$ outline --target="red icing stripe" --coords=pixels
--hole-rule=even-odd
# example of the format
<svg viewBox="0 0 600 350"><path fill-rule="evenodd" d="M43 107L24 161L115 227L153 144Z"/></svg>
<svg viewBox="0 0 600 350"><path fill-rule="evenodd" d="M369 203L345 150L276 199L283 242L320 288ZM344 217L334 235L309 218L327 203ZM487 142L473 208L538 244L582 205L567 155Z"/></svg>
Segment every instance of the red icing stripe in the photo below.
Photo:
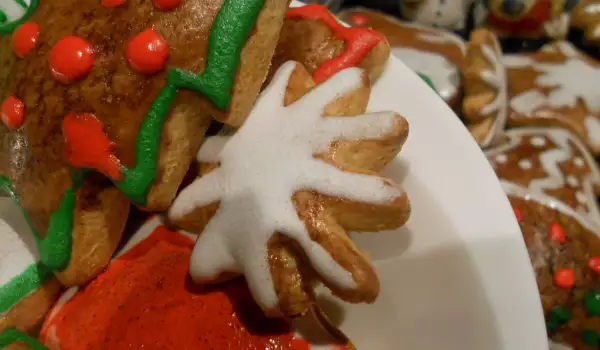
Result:
<svg viewBox="0 0 600 350"><path fill-rule="evenodd" d="M110 7L117 7L122 5L127 1L125 0L102 0L101 3L103 6Z"/></svg>
<svg viewBox="0 0 600 350"><path fill-rule="evenodd" d="M15 29L12 36L12 46L15 53L19 58L24 58L36 45L37 40L39 36L39 25L34 22L28 22L22 24Z"/></svg>
<svg viewBox="0 0 600 350"><path fill-rule="evenodd" d="M303 19L320 20L330 28L335 34L335 38L340 39L345 41L345 45L344 52L340 55L329 60L322 64L313 74L313 78L317 83L321 83L340 71L346 68L357 66L370 51L378 44L386 39L383 35L369 28L359 28L345 27L339 23L326 7L318 4L311 4L301 7L289 9L286 14L286 18L295 19Z"/></svg>
<svg viewBox="0 0 600 350"><path fill-rule="evenodd" d="M116 180L121 178L120 162L113 152L114 145L107 137L104 132L102 123L92 114L86 113L79 115L72 113L64 117L62 125L66 144L65 151L65 157L68 163L76 167L94 169Z"/></svg>
<svg viewBox="0 0 600 350"><path fill-rule="evenodd" d="M160 10L163 11L167 11L172 10L181 4L181 0L153 0L154 5Z"/></svg>
<svg viewBox="0 0 600 350"><path fill-rule="evenodd" d="M24 120L24 104L21 100L14 96L9 96L3 101L0 111L0 115L1 119L5 126L11 129L15 129L21 126Z"/></svg>

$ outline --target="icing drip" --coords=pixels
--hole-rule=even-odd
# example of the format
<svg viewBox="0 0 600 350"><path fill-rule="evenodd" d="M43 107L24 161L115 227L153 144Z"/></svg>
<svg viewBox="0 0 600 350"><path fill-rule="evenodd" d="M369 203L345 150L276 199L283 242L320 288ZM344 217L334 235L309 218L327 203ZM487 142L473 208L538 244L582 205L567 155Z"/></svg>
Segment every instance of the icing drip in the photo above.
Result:
<svg viewBox="0 0 600 350"><path fill-rule="evenodd" d="M323 108L329 103L360 86L362 82L362 71L356 67L343 70L290 106L284 107L283 100L290 76L296 66L296 62L287 62L276 73L272 82L261 95L243 126L231 137L217 136L207 139L197 155L200 162L220 163L220 167L195 181L176 198L169 212L170 218L180 218L190 213L196 208L220 201L219 209L200 236L193 251L190 272L195 280L212 280L224 272L243 273L254 297L264 310L275 310L278 300L274 289L267 257L267 243L276 231L295 240L306 253L311 264L320 275L343 289L355 288L354 279L322 247L311 239L291 200L295 192L302 190L314 190L322 194L370 203L388 203L402 195L400 190L387 184L378 177L342 171L322 161L315 159L312 155L327 151L331 142L336 139L347 139L351 140L375 138L385 134L393 128L395 113L375 113L353 117L322 117Z"/></svg>
<svg viewBox="0 0 600 350"><path fill-rule="evenodd" d="M24 333L13 328L11 328L6 330L0 334L0 348L7 346L15 342L20 341L25 343L33 350L47 350L47 348L39 343L36 339L31 337Z"/></svg>
<svg viewBox="0 0 600 350"><path fill-rule="evenodd" d="M113 179L119 180L121 176L120 163L117 157L113 153L114 144L106 137L101 123L93 114L84 114L78 115L71 113L64 118L62 123L63 133L65 140L65 157L67 162L76 167L83 168L94 169Z"/></svg>
<svg viewBox="0 0 600 350"><path fill-rule="evenodd" d="M36 45L37 40L39 36L39 25L34 22L28 22L23 24L22 24L14 31L12 39L12 46L15 53L19 58L24 58Z"/></svg>
<svg viewBox="0 0 600 350"><path fill-rule="evenodd" d="M365 56L376 46L381 42L385 42L385 37L381 34L369 28L351 28L341 25L325 6L317 4L309 4L305 6L289 9L286 14L286 18L291 18L319 20L328 26L335 34L335 38L340 39L345 41L345 45L344 52L339 56L332 58L321 65L313 74L313 78L316 83L321 83L343 69L359 65Z"/></svg>
<svg viewBox="0 0 600 350"><path fill-rule="evenodd" d="M37 7L38 3L38 0L32 0L28 1L20 0L4 0L0 2L0 34L10 34L21 24L31 16Z"/></svg>
<svg viewBox="0 0 600 350"><path fill-rule="evenodd" d="M124 178L114 184L131 200L139 204L146 204L146 194L155 179L163 123L175 98L178 89L188 89L202 94L217 107L224 110L228 107L234 82L235 73L239 64L242 49L251 33L258 15L262 8L263 0L253 0L243 1L225 0L218 13L212 26L208 40L208 50L205 70L201 74L197 74L177 68L170 70L167 74L166 86L161 90L151 106L139 130L135 147L136 153L136 160L133 168L122 168Z"/></svg>
<svg viewBox="0 0 600 350"><path fill-rule="evenodd" d="M29 220L29 216L23 211L24 216L35 239L41 261L51 269L60 271L68 265L71 253L72 239L71 234L73 222L73 211L75 204L75 188L66 190L57 210L51 214L47 232L45 238L41 237L31 224ZM0 175L0 190L8 195L19 205L19 200L12 188L12 185L6 177ZM79 187L80 182L73 180L75 187Z"/></svg>

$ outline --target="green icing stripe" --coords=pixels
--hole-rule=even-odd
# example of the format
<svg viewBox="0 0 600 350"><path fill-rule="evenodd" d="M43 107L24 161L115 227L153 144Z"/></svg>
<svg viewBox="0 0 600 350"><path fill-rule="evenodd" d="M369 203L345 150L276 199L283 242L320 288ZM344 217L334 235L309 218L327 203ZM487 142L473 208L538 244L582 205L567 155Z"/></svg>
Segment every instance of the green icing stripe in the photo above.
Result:
<svg viewBox="0 0 600 350"><path fill-rule="evenodd" d="M0 287L0 313L7 311L19 301L37 289L53 275L52 271L42 263L38 261L38 263L30 265L24 272L10 280L9 282L1 286Z"/></svg>
<svg viewBox="0 0 600 350"><path fill-rule="evenodd" d="M0 24L4 24L8 19L7 15L0 9Z"/></svg>
<svg viewBox="0 0 600 350"><path fill-rule="evenodd" d="M13 32L17 27L28 19L33 13L38 5L38 0L31 0L29 7L21 0L16 0L17 3L22 6L27 7L25 14L19 19L15 21L1 24L0 25L0 34L9 34ZM0 18L0 23L2 23L2 21Z"/></svg>
<svg viewBox="0 0 600 350"><path fill-rule="evenodd" d="M68 265L71 253L72 242L72 238L71 234L73 222L73 212L75 204L75 190L69 188L65 192L57 210L51 214L46 236L43 240L31 224L29 217L25 211L21 208L24 216L35 239L41 261L52 270L59 271L64 269ZM6 177L0 175L0 190L11 196L15 203L19 204L19 199L14 192L12 185ZM80 185L75 183L79 181L73 181L75 186Z"/></svg>
<svg viewBox="0 0 600 350"><path fill-rule="evenodd" d="M24 0L14 0L16 3L24 9L27 9L28 7L28 6L25 2Z"/></svg>
<svg viewBox="0 0 600 350"><path fill-rule="evenodd" d="M178 89L187 89L202 94L221 110L227 109L231 99L231 91L233 87L236 69L239 65L242 50L251 33L257 18L262 8L263 0L249 0L245 1L225 0L218 12L210 32L208 43L207 63L204 72L197 74L177 68L171 69L167 74L167 80L166 84L152 104L140 128L136 142L136 160L133 168L123 170L123 180L113 182L132 201L143 206L147 201L147 193L156 177L161 134L164 121L175 98Z"/></svg>
<svg viewBox="0 0 600 350"><path fill-rule="evenodd" d="M24 342L29 345L32 350L47 350L47 348L41 344L35 339L24 333L13 328L6 329L6 330L0 334L0 348L7 346L15 342L20 341Z"/></svg>

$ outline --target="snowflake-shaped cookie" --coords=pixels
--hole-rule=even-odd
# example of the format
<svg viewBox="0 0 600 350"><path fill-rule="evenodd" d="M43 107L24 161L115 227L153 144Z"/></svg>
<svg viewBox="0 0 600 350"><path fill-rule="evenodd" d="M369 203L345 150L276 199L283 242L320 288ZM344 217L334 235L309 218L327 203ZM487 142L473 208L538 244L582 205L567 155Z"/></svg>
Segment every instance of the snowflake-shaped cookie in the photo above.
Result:
<svg viewBox="0 0 600 350"><path fill-rule="evenodd" d="M373 170L378 170L398 152L407 135L408 127L405 119L392 112L373 113L364 115L337 117L323 116L330 106L340 106L339 101L349 94L368 94L367 78L360 69L350 68L342 71L310 91L300 99L286 106L285 99L292 93L294 79L301 80L301 74L294 74L298 68L312 82L303 68L291 61L281 67L260 97L244 125L232 137L218 136L207 139L198 154L199 162L213 164L212 170L186 187L175 200L169 214L171 221L184 228L202 232L193 251L190 272L195 281L212 282L222 279L226 273L243 273L257 302L269 314L278 314L280 302L277 283L280 279L273 265L269 245L275 237L282 236L293 241L314 271L336 294L353 301L373 301L378 292L378 282L372 267L347 237L344 229L374 231L401 226L406 221L410 210L406 195L397 185L376 175ZM362 144L366 145L362 153L355 150ZM369 158L387 160L383 162L375 162Z"/></svg>

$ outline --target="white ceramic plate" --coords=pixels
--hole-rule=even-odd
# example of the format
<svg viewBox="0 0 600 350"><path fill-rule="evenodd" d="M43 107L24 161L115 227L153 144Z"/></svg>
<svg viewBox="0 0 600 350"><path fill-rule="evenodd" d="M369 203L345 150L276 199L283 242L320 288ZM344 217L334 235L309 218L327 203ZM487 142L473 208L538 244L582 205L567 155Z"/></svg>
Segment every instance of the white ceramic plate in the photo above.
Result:
<svg viewBox="0 0 600 350"><path fill-rule="evenodd" d="M543 315L534 276L519 228L510 205L493 171L476 143L451 109L415 74L396 58L391 57L385 72L373 87L368 111L394 110L404 116L410 123L410 135L404 148L384 174L403 184L411 200L412 214L406 226L400 230L371 234L354 234L353 237L362 249L369 251L375 262L381 282L381 294L375 305L338 305L341 327L360 349L477 350L547 350L548 346Z"/></svg>

